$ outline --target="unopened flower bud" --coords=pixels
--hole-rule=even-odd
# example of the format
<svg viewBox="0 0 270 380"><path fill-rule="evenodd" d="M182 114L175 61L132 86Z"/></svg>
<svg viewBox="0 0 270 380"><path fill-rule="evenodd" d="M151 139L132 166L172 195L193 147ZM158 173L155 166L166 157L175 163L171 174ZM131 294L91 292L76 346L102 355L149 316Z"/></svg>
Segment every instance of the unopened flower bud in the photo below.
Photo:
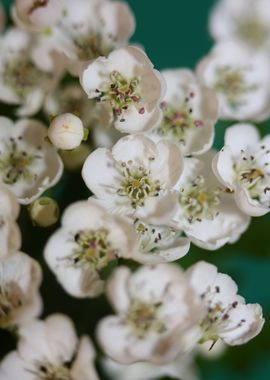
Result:
<svg viewBox="0 0 270 380"><path fill-rule="evenodd" d="M68 150L70 151L63 150L59 152L60 155L64 164L65 169L72 171L78 170L81 169L86 159L91 152L91 150L90 146L84 143L79 146L73 150Z"/></svg>
<svg viewBox="0 0 270 380"><path fill-rule="evenodd" d="M53 199L49 197L40 197L40 198L36 200L30 205L29 210L30 216L33 222L37 225L41 227L48 227L56 223L59 217L59 208L57 202Z"/></svg>
<svg viewBox="0 0 270 380"><path fill-rule="evenodd" d="M84 129L83 124L80 118L73 114L69 113L65 113L58 116L53 119L48 130L48 136L52 144L59 149L66 150L71 150L77 148L81 143L84 138Z"/></svg>

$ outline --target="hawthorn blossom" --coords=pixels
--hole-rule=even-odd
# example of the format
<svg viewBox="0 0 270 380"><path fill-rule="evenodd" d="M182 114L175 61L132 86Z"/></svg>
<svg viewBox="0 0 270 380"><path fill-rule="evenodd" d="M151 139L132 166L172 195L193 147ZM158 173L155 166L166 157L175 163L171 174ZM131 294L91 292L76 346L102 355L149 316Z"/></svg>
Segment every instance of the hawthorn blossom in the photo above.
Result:
<svg viewBox="0 0 270 380"><path fill-rule="evenodd" d="M24 31L14 28L10 28L4 35L0 37L0 50L1 54L0 65L0 100L6 103L19 106L16 113L20 116L25 116L32 115L38 111L41 107L45 94L53 89L57 82L61 72L60 67L54 66L48 70L44 70L43 58L39 55L35 60L34 54L36 47L34 40L35 37Z"/></svg>
<svg viewBox="0 0 270 380"><path fill-rule="evenodd" d="M212 150L201 156L199 161L197 158L185 158L184 167L184 172L175 187L178 200L178 208L170 223L173 226L185 232L185 233L193 243L205 249L212 250L218 249L225 244L235 242L240 236L249 227L250 218L237 208L232 194L227 192L225 187L218 181L211 169L212 161L216 153Z"/></svg>
<svg viewBox="0 0 270 380"><path fill-rule="evenodd" d="M41 31L57 23L63 17L65 9L65 4L64 0L16 0L12 8L12 15L15 22L20 28L24 29L28 29L32 31Z"/></svg>
<svg viewBox="0 0 270 380"><path fill-rule="evenodd" d="M140 362L132 364L127 365L121 364L108 358L104 359L102 363L105 370L114 380L154 380L168 376L173 379L186 380L197 380L198 378L196 371L192 362L192 357L189 355L182 355L172 362L165 364L155 364L147 362Z"/></svg>
<svg viewBox="0 0 270 380"><path fill-rule="evenodd" d="M219 0L215 6L210 16L209 24L210 32L216 41L232 40L238 40L245 44L252 49L256 50L263 49L269 51L270 45L270 5L268 0Z"/></svg>
<svg viewBox="0 0 270 380"><path fill-rule="evenodd" d="M258 121L267 119L269 115L270 85L270 77L268 57L260 53L251 53L249 49L243 45L234 41L228 41L216 45L207 57L203 58L199 64L197 70L198 77L201 83L216 92L219 102L219 116L223 119L244 120L248 119Z"/></svg>
<svg viewBox="0 0 270 380"><path fill-rule="evenodd" d="M42 303L38 290L39 286L40 286L42 273L38 262L21 252L17 252L9 257L0 261L0 328L11 328L26 322L36 317L41 313Z"/></svg>
<svg viewBox="0 0 270 380"><path fill-rule="evenodd" d="M62 174L63 168L62 162L55 149L52 145L45 141L47 134L47 130L45 126L37 120L23 119L15 123L5 117L0 117L0 182L6 186L14 193L21 204L29 204L40 196L44 191L58 182Z"/></svg>
<svg viewBox="0 0 270 380"><path fill-rule="evenodd" d="M248 215L253 216L261 216L269 212L270 206L270 139L268 135L261 139L259 133L254 125L250 124L235 124L226 130L225 135L225 145L216 156L213 164L213 168L217 176L223 183L234 195L235 200L239 208Z"/></svg>
<svg viewBox="0 0 270 380"><path fill-rule="evenodd" d="M21 234L18 225L16 224L16 220L19 214L20 209L18 204L17 199L14 194L5 187L0 184L0 260L7 257L8 255L12 254L17 251L20 247L21 243Z"/></svg>
<svg viewBox="0 0 270 380"><path fill-rule="evenodd" d="M69 0L65 0L65 7L64 12L58 22L48 29L48 33L42 35L43 42L47 47L48 51L56 51L64 55L66 59L66 65L71 74L78 76L82 67L87 63L101 56L108 56L113 50L126 45L128 40L133 33L135 28L135 19L128 5L120 1L100 0Z"/></svg>
<svg viewBox="0 0 270 380"><path fill-rule="evenodd" d="M152 63L142 50L134 46L118 49L114 51L107 57L99 57L82 70L80 80L82 87L90 99L95 99L99 102L105 102L110 105L112 111L114 116L114 124L116 129L126 133L135 133L145 131L150 129L158 123L162 114L159 105L163 97L165 83L159 72L153 69Z"/></svg>
<svg viewBox="0 0 270 380"><path fill-rule="evenodd" d="M79 201L71 205L66 209L62 218L62 226L50 238L45 247L44 253L45 259L50 268L55 274L60 283L68 293L75 297L97 297L103 292L105 283L103 275L106 270L120 257L132 258L135 248L136 238L133 229L122 219L111 215L93 200L89 199L88 201Z"/></svg>
<svg viewBox="0 0 270 380"><path fill-rule="evenodd" d="M159 224L166 224L175 211L176 204L176 200L171 190L179 178L183 169L183 161L181 153L177 146L172 143L163 140L156 144L146 137L142 135L131 135L122 138L115 144L111 151L105 148L99 148L89 155L84 164L82 171L82 175L87 187L91 190L101 203L107 207L110 211L126 216L147 220L148 223Z"/></svg>
<svg viewBox="0 0 270 380"><path fill-rule="evenodd" d="M232 346L244 344L259 334L264 324L264 319L262 315L262 310L260 304L246 304L244 298L237 294L238 289L236 283L227 274L219 273L215 265L200 261L189 268L186 273L187 278L193 288L200 297L207 311L206 316L201 319L200 324L201 333L200 344L209 341L214 345L217 340L221 339L227 344Z"/></svg>
<svg viewBox="0 0 270 380"><path fill-rule="evenodd" d="M139 219L134 219L134 226L137 236L138 244L138 248L133 257L133 259L144 264L149 264L167 262L175 261L184 256L188 253L190 246L190 240L183 236L183 232L172 227L168 226L162 226L151 225Z"/></svg>
<svg viewBox="0 0 270 380"><path fill-rule="evenodd" d="M13 351L4 358L0 366L0 380L11 380L15 379L32 380L40 379L45 380L57 379L62 380L99 380L94 365L95 353L91 342L89 338L85 336L78 340L73 323L67 316L60 314L53 314L45 319L45 321L38 320L34 320L25 324L20 328L19 333L20 339L18 343L17 351Z"/></svg>
<svg viewBox="0 0 270 380"><path fill-rule="evenodd" d="M155 141L164 138L177 143L185 155L194 154L200 154L210 149L213 143L214 135L214 126L218 116L218 104L216 96L214 92L204 87L199 85L195 76L191 70L185 69L175 69L171 70L165 70L161 72L166 82L167 90L161 104L163 114L163 118L157 127L150 131L150 135Z"/></svg>
<svg viewBox="0 0 270 380"><path fill-rule="evenodd" d="M147 361L159 364L170 362L180 354L193 348L196 343L195 337L198 332L193 330L198 320L202 318L201 301L196 296L186 280L180 268L172 264L161 264L154 266L143 266L134 273L127 267L117 267L107 284L107 296L117 315L106 317L100 321L97 330L97 338L102 348L109 357L122 364L129 364L141 361Z"/></svg>

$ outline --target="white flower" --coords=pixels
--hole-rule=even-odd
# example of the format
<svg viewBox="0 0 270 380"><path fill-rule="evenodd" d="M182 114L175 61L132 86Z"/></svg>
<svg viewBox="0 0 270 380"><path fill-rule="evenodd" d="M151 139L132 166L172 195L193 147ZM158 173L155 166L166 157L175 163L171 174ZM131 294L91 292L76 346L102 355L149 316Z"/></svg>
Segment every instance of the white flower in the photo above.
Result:
<svg viewBox="0 0 270 380"><path fill-rule="evenodd" d="M135 247L136 237L132 227L127 224L125 220L112 216L92 199L77 202L69 206L66 210L62 218L62 227L51 236L45 248L44 254L47 262L51 269L56 275L58 280L67 292L76 297L96 297L102 293L104 286L104 282L102 279L102 271L106 270L111 263L119 257L132 258Z"/></svg>
<svg viewBox="0 0 270 380"><path fill-rule="evenodd" d="M207 311L206 316L200 321L201 335L200 342L212 341L213 345L219 338L229 345L240 345L246 343L260 333L264 323L261 306L257 304L245 304L245 299L237 294L237 286L228 274L219 273L214 265L202 261L195 264L187 270L186 275L191 285L200 297Z"/></svg>
<svg viewBox="0 0 270 380"><path fill-rule="evenodd" d="M193 292L181 270L177 265L169 264L161 264L154 266L146 266L142 267L132 274L128 267L117 267L107 285L107 295L117 315L104 318L99 324L97 330L97 336L100 344L107 355L120 363L129 364L140 361L148 361L160 364L172 361L180 354L191 349L196 343L196 339L189 340L194 333L193 328L202 317L200 301Z"/></svg>
<svg viewBox="0 0 270 380"><path fill-rule="evenodd" d="M53 379L66 380L98 380L94 365L95 353L90 339L85 335L78 341L73 323L69 318L64 315L58 314L53 314L44 321L34 320L22 326L19 331L20 338L17 351L10 352L3 360L0 367L0 380L12 380L16 379L27 380L34 380L38 379L47 380Z"/></svg>
<svg viewBox="0 0 270 380"><path fill-rule="evenodd" d="M205 249L212 250L218 249L225 244L235 242L247 228L251 219L240 211L236 205L232 194L226 192L226 189L218 181L211 169L211 164L216 152L212 150L201 156L200 160L193 158L186 158L184 172L179 181L175 187L178 199L178 208L173 218L171 225L176 226L178 229L183 230L193 243Z"/></svg>
<svg viewBox="0 0 270 380"><path fill-rule="evenodd" d="M95 99L100 102L104 102L109 103L114 114L115 120L115 127L122 132L131 133L135 133L148 130L158 123L161 117L161 111L159 104L162 99L165 84L163 79L158 71L153 69L153 65L144 52L140 49L134 46L131 46L113 51L107 58L103 57L98 58L81 71L80 81L84 90L90 99Z"/></svg>
<svg viewBox="0 0 270 380"><path fill-rule="evenodd" d="M218 112L218 104L216 96L214 92L198 84L193 72L187 69L175 69L171 70L166 70L161 72L166 82L167 89L161 105L163 116L162 120L156 128L150 132L150 136L155 140L165 138L178 144L181 149L186 155L193 154L199 154L203 153L211 148L214 137L214 125L217 120Z"/></svg>
<svg viewBox="0 0 270 380"><path fill-rule="evenodd" d="M65 2L62 0L16 0L12 8L12 15L15 22L20 28L28 29L34 31L39 31L51 26L60 20L64 13L64 9Z"/></svg>
<svg viewBox="0 0 270 380"><path fill-rule="evenodd" d="M129 6L125 3L119 1L95 0L65 0L65 11L58 23L50 28L46 36L44 36L45 43L50 51L54 50L65 55L67 68L72 74L77 76L84 64L101 56L106 56L115 49L126 45L128 40L133 33L135 28L135 20Z"/></svg>
<svg viewBox="0 0 270 380"><path fill-rule="evenodd" d="M266 214L270 209L270 139L268 135L261 140L256 127L250 124L236 124L226 130L225 135L225 145L215 158L213 165L213 169L218 177L234 194L236 202L240 209L248 215L255 216L260 216Z"/></svg>
<svg viewBox="0 0 270 380"><path fill-rule="evenodd" d="M18 105L17 114L20 116L25 116L32 115L38 111L41 107L45 94L53 88L58 80L61 71L55 66L45 72L42 68L42 60L41 56L34 58L34 49L35 51L34 37L28 33L18 29L12 28L7 31L0 39L0 51L1 55L0 64L0 100L6 103L11 104Z"/></svg>
<svg viewBox="0 0 270 380"><path fill-rule="evenodd" d="M71 150L77 148L81 143L84 137L84 127L82 122L80 118L75 115L71 113L64 113L53 118L49 127L48 132L48 136L53 145L59 149L66 150Z"/></svg>
<svg viewBox="0 0 270 380"><path fill-rule="evenodd" d="M9 191L6 187L0 185L0 260L4 258L13 253L19 249L21 244L21 234L18 226L15 221L18 216L20 211L19 206L17 199L13 193Z"/></svg>
<svg viewBox="0 0 270 380"><path fill-rule="evenodd" d="M219 0L215 6L210 16L209 26L211 34L217 41L232 40L238 40L244 43L249 47L256 50L261 49L269 50L270 46L270 5L268 0Z"/></svg>
<svg viewBox="0 0 270 380"><path fill-rule="evenodd" d="M147 219L148 223L159 224L163 224L168 222L175 210L176 200L171 190L178 180L183 169L183 161L181 153L177 146L167 141L161 141L156 144L148 138L141 135L130 135L119 140L114 146L111 151L104 148L99 148L89 155L83 166L82 175L86 184L102 203L112 211L127 216L131 216L135 218Z"/></svg>
<svg viewBox="0 0 270 380"><path fill-rule="evenodd" d="M5 259L0 261L0 328L9 328L23 323L36 317L41 313L42 303L38 290L41 280L41 269L38 263L27 255L21 252L18 252Z"/></svg>
<svg viewBox="0 0 270 380"><path fill-rule="evenodd" d="M215 91L218 97L220 108L219 112L222 119L244 120L249 119L258 121L266 119L269 115L270 77L268 56L258 53L251 53L249 49L235 41L228 41L215 46L209 55L203 59L199 64L197 70L198 77L201 83Z"/></svg>
<svg viewBox="0 0 270 380"><path fill-rule="evenodd" d="M10 119L4 117L0 117L0 181L10 189L16 196L20 204L29 204L39 197L44 191L58 182L62 174L63 168L63 164L54 147L45 141L47 134L47 128L37 120L23 119L14 124Z"/></svg>
<svg viewBox="0 0 270 380"><path fill-rule="evenodd" d="M198 377L194 368L192 364L192 357L188 355L182 356L177 357L174 361L167 364L160 364L162 365L146 362L140 362L132 364L126 365L117 363L117 362L107 358L102 363L105 370L113 379L118 380L155 380L165 376L169 376L174 379L187 380L197 380Z"/></svg>
<svg viewBox="0 0 270 380"><path fill-rule="evenodd" d="M175 261L184 256L188 253L190 246L190 240L182 236L182 231L176 229L168 226L157 226L148 224L141 220L135 218L134 225L138 241L138 249L133 258L135 260L145 264L168 262Z"/></svg>

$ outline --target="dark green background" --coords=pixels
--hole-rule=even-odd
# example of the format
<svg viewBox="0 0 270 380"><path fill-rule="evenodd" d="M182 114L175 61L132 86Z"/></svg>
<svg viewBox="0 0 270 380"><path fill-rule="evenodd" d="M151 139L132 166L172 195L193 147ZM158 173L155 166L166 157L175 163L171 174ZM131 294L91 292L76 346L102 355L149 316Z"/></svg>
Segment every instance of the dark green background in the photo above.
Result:
<svg viewBox="0 0 270 380"><path fill-rule="evenodd" d="M270 341L269 336L270 298L269 294L270 262L270 215L261 218L253 219L251 226L238 243L232 246L229 245L215 252L209 252L193 247L189 253L180 263L185 267L201 259L215 263L221 272L225 272L232 276L238 284L240 294L246 297L247 302L258 302L263 306L266 322L263 332L251 342L243 346L228 349L225 355L220 359L211 362L198 358L198 363L202 380L270 380ZM210 50L212 42L207 32L208 14L214 0L129 0L130 5L135 13L137 21L137 28L133 41L138 42L144 46L148 55L158 69L177 67L185 67L194 68L198 60ZM42 248L47 238L53 229L45 231L31 225L26 210L22 210L20 223L24 233L23 250L41 261L44 269L44 280L42 288L42 294L46 305L44 315L59 311L69 314L76 323L79 333L93 333L97 319L111 311L105 299L81 301L71 298L62 291L56 282L53 275L47 270L42 258ZM59 201L61 210L69 203L77 199L86 198L88 193L80 178L80 173L72 175L65 174L60 184L53 192ZM14 347L14 342L7 333L1 332L0 337L0 348L1 354ZM216 147L222 147L225 127L229 123L218 123L216 130ZM267 133L270 122L258 127L263 134ZM5 109L1 106L1 113L6 113ZM8 6L9 0L3 1Z"/></svg>

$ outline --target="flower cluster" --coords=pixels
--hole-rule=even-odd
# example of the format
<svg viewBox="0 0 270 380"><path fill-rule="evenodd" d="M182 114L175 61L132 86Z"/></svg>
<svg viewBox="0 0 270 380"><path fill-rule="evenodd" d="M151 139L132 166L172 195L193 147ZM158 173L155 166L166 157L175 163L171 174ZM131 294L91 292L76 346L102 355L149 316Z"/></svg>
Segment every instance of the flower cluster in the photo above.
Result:
<svg viewBox="0 0 270 380"><path fill-rule="evenodd" d="M136 25L132 12L124 2L105 0L15 0L10 13L16 26L7 28L0 37L0 101L16 106L14 115L0 117L0 328L17 335L17 349L7 354L0 364L0 380L97 380L101 377L95 366L95 348L87 334L78 339L74 324L67 314L54 314L39 320L44 305L39 292L43 268L33 251L30 256L20 251L25 238L23 221L30 218L34 228L53 226L62 210L61 222L52 228L42 249L45 261L66 293L71 297L91 299L106 295L115 315L104 313L94 328L96 340L101 350L100 367L114 380L152 380L163 375L185 380L199 379L192 360L202 346L214 351L218 344L237 346L248 342L259 334L265 324L262 309L258 303L248 303L238 293L238 287L229 275L219 272L216 265L202 260L184 269L181 258L187 255L192 244L211 252L239 240L249 227L252 218L270 212L270 134L261 138L255 123L270 116L269 29L270 8L261 0L219 0L210 17L210 30L217 42L209 54L199 62L195 72L185 68L157 71L142 47L128 44ZM225 131L224 146L219 152L214 146L215 126L219 119L233 121ZM77 181L78 195L85 184L85 199L74 194L59 196L69 179ZM0 16L0 28L4 30L4 17ZM79 178L69 171L79 171ZM17 223L21 206L23 211Z"/></svg>

